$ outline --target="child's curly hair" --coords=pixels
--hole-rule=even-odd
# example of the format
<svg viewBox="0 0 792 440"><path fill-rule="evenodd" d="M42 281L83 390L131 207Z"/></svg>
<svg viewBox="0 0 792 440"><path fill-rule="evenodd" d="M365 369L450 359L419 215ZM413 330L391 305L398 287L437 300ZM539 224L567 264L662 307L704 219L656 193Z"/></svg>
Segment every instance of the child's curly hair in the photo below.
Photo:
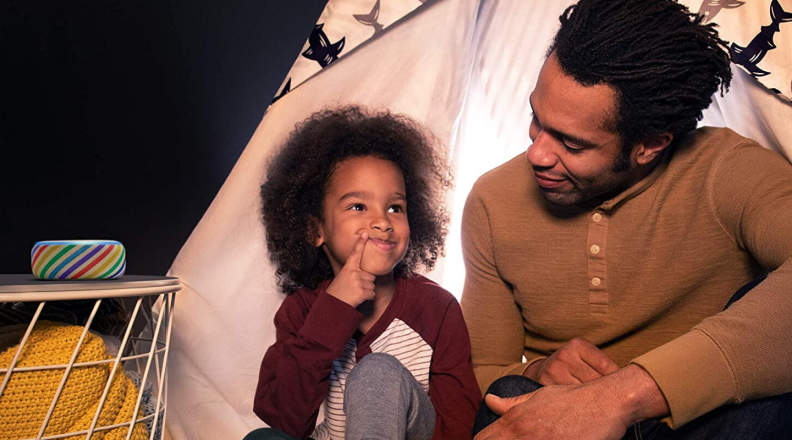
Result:
<svg viewBox="0 0 792 440"><path fill-rule="evenodd" d="M411 232L407 253L394 269L395 276L408 277L421 268L432 270L439 255L444 255L444 239L447 232L448 216L443 204L443 193L451 184L451 174L442 156L436 152L439 144L432 134L407 116L385 112L371 113L357 105L316 112L296 127L284 145L271 160L267 169L267 181L261 186L262 214L270 260L275 264L279 288L288 295L301 287L316 288L319 283L334 276L331 265L322 249L313 245L318 237L317 222L323 221L323 201L330 177L339 163L352 157L372 156L394 162L403 173L406 188L408 220Z"/></svg>

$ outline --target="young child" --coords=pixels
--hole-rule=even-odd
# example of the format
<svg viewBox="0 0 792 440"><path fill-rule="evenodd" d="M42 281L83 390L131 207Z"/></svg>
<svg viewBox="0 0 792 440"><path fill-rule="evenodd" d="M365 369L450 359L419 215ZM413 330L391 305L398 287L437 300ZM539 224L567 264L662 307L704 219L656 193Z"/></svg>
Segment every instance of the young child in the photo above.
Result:
<svg viewBox="0 0 792 440"><path fill-rule="evenodd" d="M269 165L266 183L262 184L263 216L269 254L277 269L280 288L288 295L275 316L276 341L267 351L262 362L253 411L273 429L256 430L245 439L279 438L348 439L469 439L481 396L472 369L468 332L455 297L415 271L432 268L443 249L447 220L441 197L448 182L447 168L432 148L432 137L407 117L385 113L370 114L356 106L318 112L299 125ZM324 420L317 426L316 419L323 404Z"/></svg>

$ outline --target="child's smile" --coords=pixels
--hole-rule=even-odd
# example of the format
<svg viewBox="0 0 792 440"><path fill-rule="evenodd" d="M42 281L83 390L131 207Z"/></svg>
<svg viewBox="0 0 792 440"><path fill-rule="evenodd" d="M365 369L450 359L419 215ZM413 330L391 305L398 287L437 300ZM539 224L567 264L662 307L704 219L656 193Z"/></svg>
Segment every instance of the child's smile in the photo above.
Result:
<svg viewBox="0 0 792 440"><path fill-rule="evenodd" d="M387 240L372 238L369 239L369 245L373 245L382 250L387 251L391 250L396 246L395 242L391 240Z"/></svg>
<svg viewBox="0 0 792 440"><path fill-rule="evenodd" d="M330 179L323 205L324 218L319 227L320 236L316 246L322 246L336 274L340 271L360 234L364 232L368 233L369 239L364 249L360 269L379 277L391 276L394 268L404 257L409 243L410 231L407 215L406 191L402 172L395 163L371 156L363 156L342 161L337 166Z"/></svg>

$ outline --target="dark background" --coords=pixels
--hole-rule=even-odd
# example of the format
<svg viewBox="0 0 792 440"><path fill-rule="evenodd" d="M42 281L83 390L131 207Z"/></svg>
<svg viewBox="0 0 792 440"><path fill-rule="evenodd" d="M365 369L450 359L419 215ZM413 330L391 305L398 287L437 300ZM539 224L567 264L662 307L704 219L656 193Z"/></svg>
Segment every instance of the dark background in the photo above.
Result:
<svg viewBox="0 0 792 440"><path fill-rule="evenodd" d="M156 0L94 0L58 1L3 0L0 4L0 81L2 85L0 130L0 273L30 273L29 253L35 241L59 239L116 239L127 247L127 274L163 275L220 188L256 128L324 8L326 0Z"/></svg>

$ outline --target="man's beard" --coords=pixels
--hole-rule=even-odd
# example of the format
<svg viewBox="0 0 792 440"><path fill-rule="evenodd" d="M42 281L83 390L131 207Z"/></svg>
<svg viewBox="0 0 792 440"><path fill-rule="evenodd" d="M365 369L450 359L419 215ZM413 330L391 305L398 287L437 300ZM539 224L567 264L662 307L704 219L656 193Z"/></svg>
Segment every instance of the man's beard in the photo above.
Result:
<svg viewBox="0 0 792 440"><path fill-rule="evenodd" d="M555 205L567 207L572 206L579 205L597 198L606 194L610 195L622 186L629 176L632 166L629 153L620 153L611 168L612 180L598 184L594 182L590 185L584 188L580 188L570 179L574 189L567 192L557 192L539 187L539 191L548 202Z"/></svg>

